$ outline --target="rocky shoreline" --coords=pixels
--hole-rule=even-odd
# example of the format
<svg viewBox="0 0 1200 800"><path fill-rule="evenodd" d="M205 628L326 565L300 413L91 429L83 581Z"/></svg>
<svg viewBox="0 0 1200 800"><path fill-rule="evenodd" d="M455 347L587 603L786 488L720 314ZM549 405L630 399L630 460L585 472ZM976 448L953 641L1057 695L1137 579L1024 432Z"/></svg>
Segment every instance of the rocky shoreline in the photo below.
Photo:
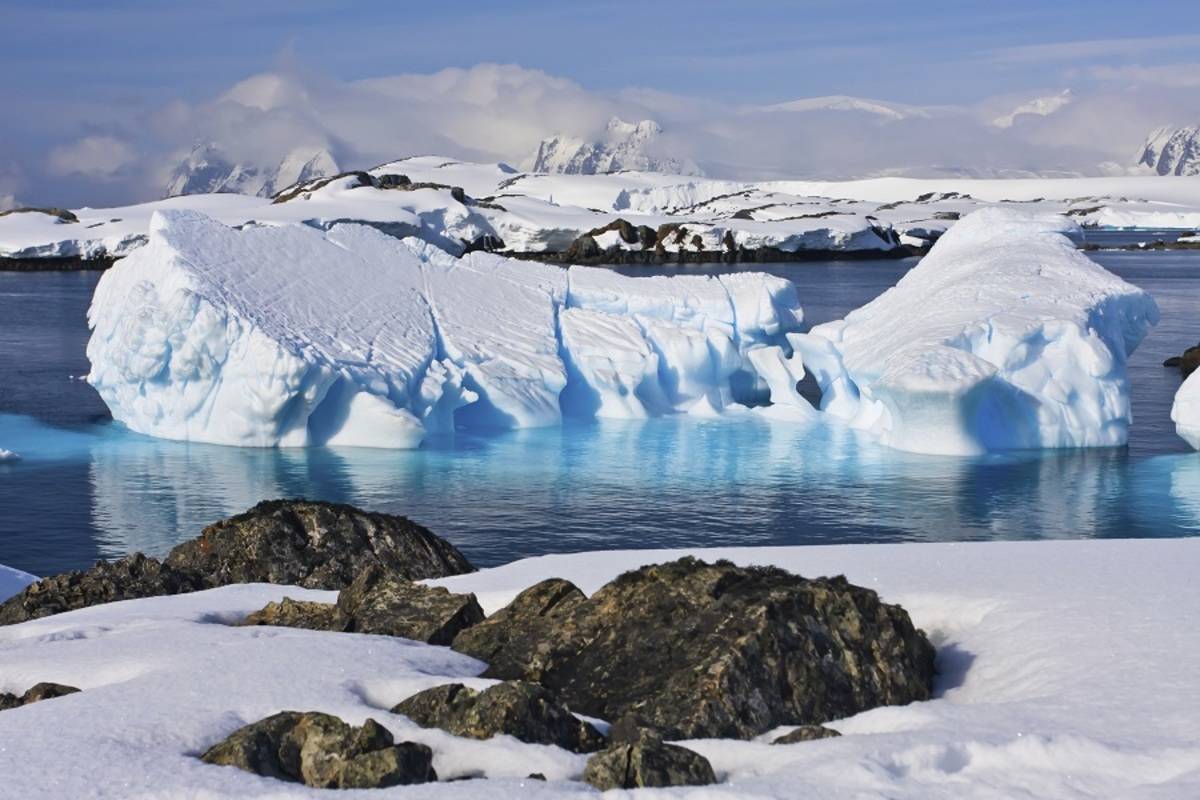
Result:
<svg viewBox="0 0 1200 800"><path fill-rule="evenodd" d="M875 592L836 578L806 579L779 569L684 558L626 572L588 596L568 581L553 578L529 587L506 606L486 617L474 597L419 583L421 579L465 574L474 568L452 545L403 517L369 513L349 506L279 499L210 526L160 561L140 554L36 582L0 606L0 624L12 624L109 602L193 592L242 582L340 590L335 604L285 599L228 625L269 625L398 637L442 645L485 662L483 677L498 681L480 690L451 682L392 699L391 713L457 737L488 739L500 735L589 755L579 778L597 789L702 785L720 780L705 757L668 739L708 738L751 739L780 726L797 726L774 744L796 744L837 735L820 724L882 705L902 705L931 698L935 649L901 607L882 603ZM437 781L436 752L424 744L400 741L372 718L357 727L325 712L284 710L242 726L197 754L203 761L312 787L368 788ZM42 685L10 699L10 707L71 694L74 688Z"/></svg>

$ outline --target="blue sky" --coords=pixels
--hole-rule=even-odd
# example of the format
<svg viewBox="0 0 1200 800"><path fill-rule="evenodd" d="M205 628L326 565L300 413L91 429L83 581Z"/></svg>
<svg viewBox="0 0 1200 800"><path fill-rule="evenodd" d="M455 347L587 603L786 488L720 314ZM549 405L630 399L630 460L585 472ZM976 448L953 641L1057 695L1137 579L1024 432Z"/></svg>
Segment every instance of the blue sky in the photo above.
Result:
<svg viewBox="0 0 1200 800"><path fill-rule="evenodd" d="M342 81L494 63L513 64L571 80L590 92L610 95L633 86L727 103L767 103L817 95L847 94L921 105L968 104L997 95L1144 81L1185 70L1200 76L1200 19L1194 2L1151 0L1140 2L945 2L938 0L771 2L764 0L570 3L499 0L484 3L332 2L325 0L211 0L207 2L0 0L0 102L9 111L0 125L0 142L18 163L0 164L0 195L4 195L4 171L23 174L26 186L38 173L39 150L110 128L173 103L202 104L253 73L282 69Z"/></svg>

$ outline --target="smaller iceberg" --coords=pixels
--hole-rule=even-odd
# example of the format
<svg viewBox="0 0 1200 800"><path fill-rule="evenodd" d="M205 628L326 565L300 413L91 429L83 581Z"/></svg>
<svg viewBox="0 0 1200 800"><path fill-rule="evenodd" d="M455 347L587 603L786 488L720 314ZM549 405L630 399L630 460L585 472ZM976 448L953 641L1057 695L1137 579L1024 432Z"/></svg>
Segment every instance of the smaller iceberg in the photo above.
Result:
<svg viewBox="0 0 1200 800"><path fill-rule="evenodd" d="M20 455L17 453L0 447L0 463L9 462L20 460Z"/></svg>
<svg viewBox="0 0 1200 800"><path fill-rule="evenodd" d="M1195 371L1187 378L1176 394L1171 413L1171 419L1175 422L1177 433L1194 448L1200 450L1200 371Z"/></svg>
<svg viewBox="0 0 1200 800"><path fill-rule="evenodd" d="M1076 228L1066 217L985 208L967 216L938 241L931 253L887 292L844 318L789 337L823 392L821 409L877 436L885 444L908 451L939 454L969 454L1009 449L1112 446L1126 443L1131 419L1126 359L1158 319L1158 307L1148 294L1108 272L1078 251L1067 236Z"/></svg>

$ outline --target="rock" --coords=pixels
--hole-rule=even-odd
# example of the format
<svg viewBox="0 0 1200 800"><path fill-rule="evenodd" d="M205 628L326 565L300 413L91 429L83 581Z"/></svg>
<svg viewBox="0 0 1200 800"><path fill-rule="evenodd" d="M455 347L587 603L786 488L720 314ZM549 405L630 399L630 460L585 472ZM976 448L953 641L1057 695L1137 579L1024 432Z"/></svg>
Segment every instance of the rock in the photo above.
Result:
<svg viewBox="0 0 1200 800"><path fill-rule="evenodd" d="M395 706L391 712L406 716L423 727L437 727L458 736L480 739L487 739L504 733L524 742L555 745L579 753L593 752L605 746L605 739L592 725L577 718L546 689L528 682L504 682L479 691L457 684L442 685L417 693Z"/></svg>
<svg viewBox="0 0 1200 800"><path fill-rule="evenodd" d="M602 253L601 249L596 241L592 236L584 234L573 241L564 254L564 260L570 262L586 261L592 259L598 258Z"/></svg>
<svg viewBox="0 0 1200 800"><path fill-rule="evenodd" d="M407 188L412 185L411 179L407 175L390 173L377 176L375 180L377 188L386 190Z"/></svg>
<svg viewBox="0 0 1200 800"><path fill-rule="evenodd" d="M716 780L712 767L706 758L686 748L665 743L655 736L644 736L636 742L618 744L594 755L587 762L583 775L583 781L602 791L613 789L632 789L645 787L696 786L715 784Z"/></svg>
<svg viewBox="0 0 1200 800"><path fill-rule="evenodd" d="M452 198L461 204L467 204L467 198L464 189L461 187L451 187L450 192Z"/></svg>
<svg viewBox="0 0 1200 800"><path fill-rule="evenodd" d="M199 537L177 546L163 562L137 553L114 562L99 562L89 570L44 578L0 605L0 626L113 601L177 594L236 583L266 582L324 589L343 589L370 566L378 566L397 577L414 580L473 572L473 567L457 549L419 525L403 517L361 511L350 506L301 500L264 501L249 511L207 527ZM285 610L281 608L269 612L276 617Z"/></svg>
<svg viewBox="0 0 1200 800"><path fill-rule="evenodd" d="M402 637L437 645L448 645L462 631L484 620L484 614L474 595L453 594L443 587L432 587L410 582L379 566L365 569L354 582L340 593L336 608L341 627L345 631Z"/></svg>
<svg viewBox="0 0 1200 800"><path fill-rule="evenodd" d="M1182 356L1173 356L1166 359L1163 363L1163 367L1181 367L1182 363Z"/></svg>
<svg viewBox="0 0 1200 800"><path fill-rule="evenodd" d="M654 248L657 243L657 233L655 229L645 225L640 225L636 227L637 238L638 242L643 249L649 250Z"/></svg>
<svg viewBox="0 0 1200 800"><path fill-rule="evenodd" d="M340 619L334 604L295 600L286 597L280 602L270 602L262 609L247 616L240 624L246 626L255 626L262 625L299 628L314 630L340 630Z"/></svg>
<svg viewBox="0 0 1200 800"><path fill-rule="evenodd" d="M1167 359L1162 363L1164 367L1178 367L1185 379L1200 366L1200 345L1187 348L1181 356L1174 356Z"/></svg>
<svg viewBox="0 0 1200 800"><path fill-rule="evenodd" d="M456 637L452 648L489 663L485 677L539 682L578 713L616 721L625 716L670 738L749 738L781 725L817 724L882 705L902 704L930 698L935 650L900 607L882 603L875 592L849 584L843 577L805 579L775 568L747 568L686 558L666 564L649 566L621 575L588 599L567 581L548 581L524 591L512 604Z"/></svg>
<svg viewBox="0 0 1200 800"><path fill-rule="evenodd" d="M198 538L174 547L164 564L202 577L208 587L238 583L265 582L323 589L342 589L366 568L376 564L399 576L412 580L448 576L474 571L469 562L457 549L421 526L403 517L363 511L347 505L301 500L265 501L244 513L207 527Z"/></svg>
<svg viewBox="0 0 1200 800"><path fill-rule="evenodd" d="M140 554L135 554L113 562L99 562L88 570L71 572L41 579L0 605L0 625L13 624L108 602L182 593L204 588L203 583L198 577Z"/></svg>
<svg viewBox="0 0 1200 800"><path fill-rule="evenodd" d="M38 213L56 217L62 223L79 223L78 217L72 212L65 209L54 207L24 207L0 211L0 217L21 213Z"/></svg>
<svg viewBox="0 0 1200 800"><path fill-rule="evenodd" d="M317 712L299 712L285 711L241 728L203 754L200 759L209 764L235 767L263 776L300 783L313 788L377 788L437 781L432 764L432 751L424 745L407 742L396 744L388 731L370 718L358 729L334 716Z"/></svg>
<svg viewBox="0 0 1200 800"><path fill-rule="evenodd" d="M50 682L41 682L28 689L23 695L17 695L10 693L0 693L0 711L12 709L32 703L60 697L79 692L79 688Z"/></svg>
<svg viewBox="0 0 1200 800"><path fill-rule="evenodd" d="M783 745L811 741L828 738L840 737L841 735L838 731L819 725L803 725L788 733L775 738L770 744L775 745Z"/></svg>

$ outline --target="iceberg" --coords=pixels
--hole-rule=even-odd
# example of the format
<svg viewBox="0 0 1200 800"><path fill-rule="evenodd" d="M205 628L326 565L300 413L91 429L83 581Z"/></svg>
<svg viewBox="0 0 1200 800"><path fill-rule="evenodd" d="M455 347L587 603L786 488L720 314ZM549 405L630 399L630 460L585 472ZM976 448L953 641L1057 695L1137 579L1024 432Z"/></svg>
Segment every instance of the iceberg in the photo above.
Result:
<svg viewBox="0 0 1200 800"><path fill-rule="evenodd" d="M153 214L148 242L102 276L89 311L89 379L118 421L135 431L162 438L247 446L358 446L412 449L430 433L467 429L532 427L558 424L564 416L636 417L677 412L708 414L721 411L770 381L754 369L753 350L784 346L803 320L793 284L770 276L630 278L603 269L551 266L474 251L459 259L417 238L397 239L368 226L345 223L324 230L306 225L249 225L237 230L194 211L172 210Z"/></svg>
<svg viewBox="0 0 1200 800"><path fill-rule="evenodd" d="M1125 444L1131 419L1126 359L1158 319L1158 307L1149 295L1109 273L1078 251L1066 236L1075 226L1064 217L986 208L967 216L942 237L928 256L887 292L844 318L789 337L823 392L822 409L876 435L883 443L902 450L941 454L969 454L1008 449L1110 446Z"/></svg>
<svg viewBox="0 0 1200 800"><path fill-rule="evenodd" d="M1177 433L1194 448L1200 450L1200 370L1190 375L1180 388L1176 395L1171 412L1171 419L1175 422Z"/></svg>

